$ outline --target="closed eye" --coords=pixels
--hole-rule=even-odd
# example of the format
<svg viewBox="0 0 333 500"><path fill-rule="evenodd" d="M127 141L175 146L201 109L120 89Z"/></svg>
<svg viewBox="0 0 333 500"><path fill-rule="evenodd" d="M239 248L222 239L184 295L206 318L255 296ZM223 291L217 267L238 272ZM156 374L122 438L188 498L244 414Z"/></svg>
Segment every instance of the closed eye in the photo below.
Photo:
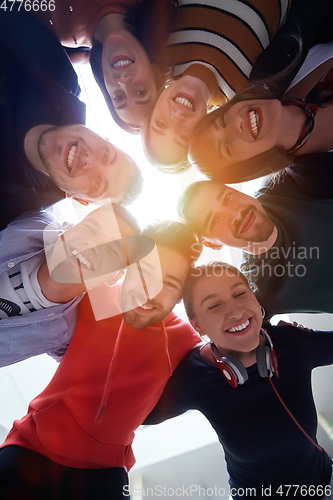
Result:
<svg viewBox="0 0 333 500"><path fill-rule="evenodd" d="M189 136L186 134L182 132L179 132L178 135L179 139L186 143L189 142Z"/></svg>
<svg viewBox="0 0 333 500"><path fill-rule="evenodd" d="M221 304L219 303L215 303L217 304L214 304L208 307L208 310L212 310L218 308Z"/></svg>
<svg viewBox="0 0 333 500"><path fill-rule="evenodd" d="M179 288L176 283L174 283L170 281L165 280L164 282L163 280L163 285L165 285L170 287L176 290L180 289Z"/></svg>
<svg viewBox="0 0 333 500"><path fill-rule="evenodd" d="M239 292L236 296L235 294L235 298L238 298L243 296L247 293L244 291L240 293Z"/></svg>

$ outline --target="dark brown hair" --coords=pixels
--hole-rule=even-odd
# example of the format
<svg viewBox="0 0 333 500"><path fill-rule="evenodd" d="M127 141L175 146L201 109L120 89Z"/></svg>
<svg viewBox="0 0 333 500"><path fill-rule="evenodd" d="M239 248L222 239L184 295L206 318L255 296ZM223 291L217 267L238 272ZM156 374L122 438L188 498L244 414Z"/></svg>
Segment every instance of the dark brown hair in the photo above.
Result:
<svg viewBox="0 0 333 500"><path fill-rule="evenodd" d="M163 75L166 64L166 56L165 47L167 39L171 29L171 23L176 11L177 2L170 0L137 0L136 4L127 12L126 21L133 34L141 44L146 52L152 64L155 63L160 69ZM132 134L140 134L141 128L139 125L131 124L126 123L118 116L113 104L112 100L106 88L101 61L102 53L102 45L95 40L90 55L90 63L96 81L103 95L113 120L124 130ZM156 86L159 90L164 82L164 78L156 79Z"/></svg>
<svg viewBox="0 0 333 500"><path fill-rule="evenodd" d="M195 319L195 314L193 308L193 289L196 283L204 276L214 276L218 270L219 274L216 276L221 276L225 272L227 276L234 275L239 276L247 287L256 295L257 289L256 285L248 281L247 277L238 269L230 264L218 261L214 261L207 264L196 267L194 267L185 284L183 295L183 299L186 312L189 319Z"/></svg>
<svg viewBox="0 0 333 500"><path fill-rule="evenodd" d="M291 164L293 160L293 156L287 151L277 146L254 157L225 168L221 165L222 161L215 150L212 146L212 142L207 127L217 119L221 119L226 111L236 103L254 99L273 99L277 97L276 91L271 89L265 84L259 83L245 89L239 93L226 104L220 108L205 116L196 126L191 137L189 152L189 158L192 164L211 179L225 183L234 183L243 182L274 173L283 170Z"/></svg>
<svg viewBox="0 0 333 500"><path fill-rule="evenodd" d="M156 243L171 249L179 253L188 260L189 264L191 264L199 258L202 250L202 246L197 237L193 232L188 225L176 221L168 220L155 223L148 226L143 230L142 234L153 239Z"/></svg>

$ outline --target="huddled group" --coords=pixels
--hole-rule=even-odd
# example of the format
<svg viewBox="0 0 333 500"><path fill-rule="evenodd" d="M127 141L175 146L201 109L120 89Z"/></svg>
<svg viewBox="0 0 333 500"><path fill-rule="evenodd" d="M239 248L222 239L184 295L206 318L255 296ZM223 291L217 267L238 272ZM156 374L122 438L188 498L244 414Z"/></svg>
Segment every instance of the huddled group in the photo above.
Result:
<svg viewBox="0 0 333 500"><path fill-rule="evenodd" d="M332 459L317 442L317 420L310 375L315 367L333 363L333 332L314 331L286 322L273 327L269 321L275 314L300 312L333 313L333 255L329 221L333 221L333 172L330 161L333 142L333 43L331 34L332 2L328 0L60 0L48 2L4 2L0 9L0 151L1 155L0 220L0 368L46 352L60 363L48 386L32 400L24 417L14 423L0 449L0 500L117 500L128 498L128 472L135 462L132 447L134 432L141 424L155 424L194 408L202 412L213 426L224 451L232 499L242 500L244 495L262 499L269 488L271 498L333 499ZM74 65L89 63L114 121L127 132L141 135L144 152L154 168L173 176L190 168L199 169L206 178L188 185L178 201L178 220L159 221L142 229L127 207L140 195L144 181L139 167L126 153L85 126L85 109ZM85 204L100 205L77 224L64 229L49 208L67 196ZM223 245L242 249L241 269L220 261L197 265L204 245L217 250ZM261 187L252 198L230 185L262 177ZM181 320L172 310L183 299L188 321ZM281 490L281 484L299 486L294 490Z"/></svg>

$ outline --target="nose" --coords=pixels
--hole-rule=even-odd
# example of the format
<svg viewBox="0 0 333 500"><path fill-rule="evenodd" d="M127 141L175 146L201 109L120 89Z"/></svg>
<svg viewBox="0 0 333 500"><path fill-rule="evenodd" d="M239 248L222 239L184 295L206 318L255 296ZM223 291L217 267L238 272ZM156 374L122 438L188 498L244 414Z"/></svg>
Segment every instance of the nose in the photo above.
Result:
<svg viewBox="0 0 333 500"><path fill-rule="evenodd" d="M229 305L227 309L226 315L229 320L238 320L242 318L243 316L243 311L241 307L233 301L229 304Z"/></svg>
<svg viewBox="0 0 333 500"><path fill-rule="evenodd" d="M170 113L172 120L179 122L184 122L186 118L182 111L178 109L174 109L173 111L172 109Z"/></svg>
<svg viewBox="0 0 333 500"><path fill-rule="evenodd" d="M230 125L229 131L231 129L234 134L239 135L242 133L243 129L243 119L238 114ZM227 127L228 129L228 124Z"/></svg>
<svg viewBox="0 0 333 500"><path fill-rule="evenodd" d="M121 86L125 86L127 84L131 82L132 78L133 77L125 72L124 72L120 74L120 75L117 79L117 83Z"/></svg>
<svg viewBox="0 0 333 500"><path fill-rule="evenodd" d="M84 150L82 150L82 152L79 163L79 166L81 166L82 170L86 171L91 170L94 166L92 160L91 162L91 157L88 151Z"/></svg>

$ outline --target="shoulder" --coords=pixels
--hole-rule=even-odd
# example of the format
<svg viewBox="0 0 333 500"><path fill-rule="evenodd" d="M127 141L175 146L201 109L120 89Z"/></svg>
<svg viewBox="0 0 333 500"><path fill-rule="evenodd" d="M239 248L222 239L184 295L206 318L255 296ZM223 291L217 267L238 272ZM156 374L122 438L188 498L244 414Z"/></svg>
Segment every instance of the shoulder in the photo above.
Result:
<svg viewBox="0 0 333 500"><path fill-rule="evenodd" d="M50 229L60 229L61 225L57 219L49 212L41 210L42 211L34 211L26 212L21 215L8 225L6 229L9 228L13 228L17 230L23 229L26 230L30 228L36 230L43 229L50 224Z"/></svg>

